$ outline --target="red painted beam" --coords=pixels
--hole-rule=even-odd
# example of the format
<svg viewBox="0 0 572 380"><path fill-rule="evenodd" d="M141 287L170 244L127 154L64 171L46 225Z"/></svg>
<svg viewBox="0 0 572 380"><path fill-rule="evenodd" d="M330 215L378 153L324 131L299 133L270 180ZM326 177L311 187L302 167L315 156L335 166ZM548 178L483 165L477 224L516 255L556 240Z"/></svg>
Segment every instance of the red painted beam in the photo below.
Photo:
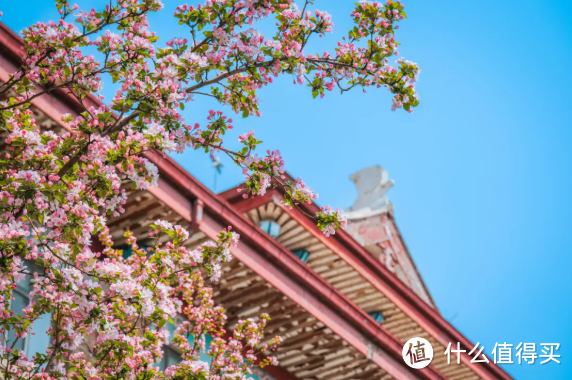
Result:
<svg viewBox="0 0 572 380"><path fill-rule="evenodd" d="M369 282L422 328L446 347L451 342L455 345L458 341L467 352L461 355L462 362L475 372L478 376L484 379L513 379L503 369L493 363L470 363L471 358L468 354L474 346L471 342L440 315L437 310L432 308L373 256L344 230L338 230L335 235L328 238L317 228L314 222L306 214L314 215L320 208L313 203L300 205L303 212L296 208L285 210L289 215L325 245L337 254L364 277ZM278 187L266 193L264 199L242 198L234 188L219 194L228 200L239 211L243 213L273 199L282 199L282 187Z"/></svg>

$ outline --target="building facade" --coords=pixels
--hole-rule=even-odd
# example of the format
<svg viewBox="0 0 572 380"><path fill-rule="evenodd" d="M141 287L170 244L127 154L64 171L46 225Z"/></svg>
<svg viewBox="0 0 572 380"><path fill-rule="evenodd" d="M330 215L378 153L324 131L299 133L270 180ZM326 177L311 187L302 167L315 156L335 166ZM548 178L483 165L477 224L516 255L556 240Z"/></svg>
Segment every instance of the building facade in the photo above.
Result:
<svg viewBox="0 0 572 380"><path fill-rule="evenodd" d="M472 363L468 352L475 346L441 316L419 274L400 234L386 192L392 184L383 168L372 167L351 176L358 189L358 198L348 213L348 227L327 239L307 215L319 210L316 204L303 204L300 209L285 209L280 204L281 188L270 189L265 196L245 199L234 189L215 195L170 158L154 153L145 154L157 166L160 172L159 185L146 191L130 190L124 214L109 220L108 224L119 249L126 229L130 229L140 240L146 237L151 223L160 218L181 225L190 230L189 249L217 237L220 230L230 225L241 235L241 243L232 251L234 259L225 266L221 281L213 285L216 302L225 308L230 327L238 320L266 313L273 317L266 329L268 336L280 335L285 339L276 353L281 365L254 371L253 378L259 380L307 380L432 379L510 379L509 375L493 363ZM55 91L51 94L33 99L33 108L38 124L47 129L62 130L67 126L60 122L60 114L78 115L82 107L64 92ZM0 23L0 81L5 81L21 62L23 49L21 40L4 25ZM413 337L422 337L431 343L435 353L432 363L422 370L411 369L402 358L403 344ZM47 337L40 332L49 326L49 317L34 328L36 335L28 340L23 348L32 354L47 347ZM448 363L444 353L450 342L467 351L461 354L461 363ZM167 366L181 359L178 353L167 346L162 366ZM27 301L27 289L23 285L18 291L17 302L24 306ZM97 106L96 98L87 98L87 105Z"/></svg>

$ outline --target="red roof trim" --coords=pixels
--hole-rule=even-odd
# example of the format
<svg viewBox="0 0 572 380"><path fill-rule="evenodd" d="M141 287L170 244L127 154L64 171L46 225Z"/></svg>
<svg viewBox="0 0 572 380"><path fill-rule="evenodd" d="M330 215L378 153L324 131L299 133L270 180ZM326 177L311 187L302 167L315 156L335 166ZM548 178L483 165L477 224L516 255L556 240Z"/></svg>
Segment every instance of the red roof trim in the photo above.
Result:
<svg viewBox="0 0 572 380"><path fill-rule="evenodd" d="M431 307L393 273L388 270L381 262L377 260L347 232L341 229L329 238L325 237L315 224L306 214L314 215L320 208L314 203L299 205L303 212L295 208L285 211L293 218L329 248L333 250L411 318L445 347L451 342L455 345L458 341L467 352L461 356L463 363L484 379L513 379L503 369L493 363L470 363L471 358L467 353L475 346L467 338L442 317L438 311ZM273 199L282 199L283 188L279 186L266 193L264 200L259 197L244 199L237 190L241 185L219 194L235 206L238 211L245 212Z"/></svg>

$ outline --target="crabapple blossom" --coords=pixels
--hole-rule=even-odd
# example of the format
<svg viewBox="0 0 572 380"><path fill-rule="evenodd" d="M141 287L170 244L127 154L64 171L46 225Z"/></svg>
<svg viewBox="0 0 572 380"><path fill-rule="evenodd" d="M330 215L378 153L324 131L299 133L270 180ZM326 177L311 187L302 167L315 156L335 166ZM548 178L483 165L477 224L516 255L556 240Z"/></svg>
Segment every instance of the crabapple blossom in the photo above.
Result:
<svg viewBox="0 0 572 380"><path fill-rule="evenodd" d="M297 178L294 182L290 181L287 182L286 194L282 203L285 207L290 208L294 207L300 203L310 203L314 200L318 199L318 194L306 185L301 178Z"/></svg>
<svg viewBox="0 0 572 380"><path fill-rule="evenodd" d="M164 8L160 0L112 0L100 9L82 9L63 0L54 0L61 19L35 23L21 32L25 51L20 66L0 87L0 128L6 141L0 157L0 366L3 378L68 379L175 379L186 378L218 380L244 377L252 365L277 365L276 357L260 357L281 342L280 336L263 345L264 329L269 316L240 321L229 334L223 308L215 305L212 291L204 282L219 280L223 263L231 259L230 251L240 238L230 227L220 232L218 239L190 250L185 244L190 234L181 227L160 220L152 224L150 234L153 243L143 249L129 230L124 236L132 254L126 259L111 236L106 219L122 215L127 199L126 187L143 190L158 184L158 169L143 155L150 151L169 153L191 148L212 155L223 151L245 175L244 197L262 196L274 185L285 188L283 207L296 207L319 198L301 179L286 181L284 160L279 150L256 151L262 141L251 131L238 135L239 150L228 149L223 138L235 128L228 111L245 117L261 115L258 91L285 74L296 84L308 86L314 99L338 89L343 93L354 88L386 88L392 95L391 108L410 111L420 103L415 88L420 72L416 63L399 58L394 64L391 60L398 54L394 31L406 16L401 1L359 1L350 16L355 26L328 52L308 52L309 39L333 32L333 19L325 10L311 9L314 1L272 0L207 0L197 6L179 5L173 15L189 39L176 37L159 46L159 37L150 28L147 16ZM81 107L82 113L61 115L59 131L48 131L37 121L32 105L38 98L64 92ZM32 324L43 316L51 316L48 351L29 357L15 347L32 332ZM346 224L341 213L325 206L313 218L327 237ZM210 110L204 118L186 122L182 111L200 97L213 98L222 110ZM161 372L154 364L161 359L164 342L171 342L181 354L183 360ZM31 283L30 302L17 314L10 304L16 287L24 280ZM276 24L275 34L264 35L255 25L272 18ZM104 78L109 78L115 93L106 103L100 94ZM165 327L177 314L186 317L171 336ZM97 239L105 247L98 252L92 243ZM199 359L203 354L210 356L210 364ZM206 335L213 337L209 346L205 344Z"/></svg>
<svg viewBox="0 0 572 380"><path fill-rule="evenodd" d="M331 235L335 234L336 230L341 227L345 227L347 222L339 209L333 210L328 206L321 207L316 214L317 219L320 221L318 226L324 233L328 237Z"/></svg>

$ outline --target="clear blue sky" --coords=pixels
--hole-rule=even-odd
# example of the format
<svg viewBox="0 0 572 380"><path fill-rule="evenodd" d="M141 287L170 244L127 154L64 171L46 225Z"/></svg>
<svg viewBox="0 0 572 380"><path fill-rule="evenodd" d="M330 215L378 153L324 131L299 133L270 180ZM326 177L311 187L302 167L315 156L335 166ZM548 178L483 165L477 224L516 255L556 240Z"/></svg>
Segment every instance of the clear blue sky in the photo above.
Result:
<svg viewBox="0 0 572 380"><path fill-rule="evenodd" d="M280 148L290 173L303 178L320 193L320 203L344 208L351 205L357 193L348 178L352 172L377 163L385 167L397 184L389 193L402 234L442 314L473 341L484 343L488 354L496 342L561 343L562 364L504 365L505 369L517 379L572 379L572 337L570 295L572 290L571 247L572 126L570 121L572 76L568 67L572 58L572 2L557 0L546 4L536 1L430 1L410 0L405 2L409 19L403 22L398 32L402 55L420 64L422 72L418 88L422 102L413 114L390 111L390 96L384 91L327 94L326 98L313 100L307 87L291 85L290 77L261 92L263 117L236 121L238 131L255 130L267 148ZM3 21L17 30L36 20L54 19L55 13L50 0L2 3ZM315 6L334 14L335 34L312 45L321 51L334 46L335 39L348 29L352 1L321 1ZM175 158L188 170L212 188L214 172L207 158L192 152ZM182 1L165 1L167 9L162 15L153 16L151 28L166 38L186 35L186 31L172 22L171 13ZM227 164L217 186L219 191L240 183L240 172ZM187 120L203 122L208 104L199 102L187 107Z"/></svg>

